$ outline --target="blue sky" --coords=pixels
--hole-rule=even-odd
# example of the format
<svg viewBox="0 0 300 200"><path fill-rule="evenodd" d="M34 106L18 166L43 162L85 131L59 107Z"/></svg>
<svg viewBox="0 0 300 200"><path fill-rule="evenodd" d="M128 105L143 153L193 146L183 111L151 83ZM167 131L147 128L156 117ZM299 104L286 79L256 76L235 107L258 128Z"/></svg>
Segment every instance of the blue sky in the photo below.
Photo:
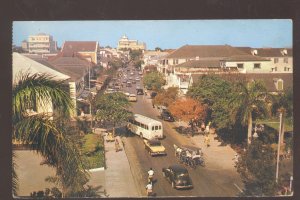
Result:
<svg viewBox="0 0 300 200"><path fill-rule="evenodd" d="M263 47L292 47L292 21L287 19L272 19L270 20L126 20L122 21L118 20L113 21L107 20L103 21L17 21L13 22L13 44L20 46L22 41L32 35L42 32L52 35L54 40L58 42L58 46L61 46L64 41L98 41L101 46L107 46L116 47L119 39L126 33L129 39L134 39L146 43L148 49L153 49L157 47L164 49L175 49L187 44L192 45L221 45L226 44L234 46Z"/></svg>

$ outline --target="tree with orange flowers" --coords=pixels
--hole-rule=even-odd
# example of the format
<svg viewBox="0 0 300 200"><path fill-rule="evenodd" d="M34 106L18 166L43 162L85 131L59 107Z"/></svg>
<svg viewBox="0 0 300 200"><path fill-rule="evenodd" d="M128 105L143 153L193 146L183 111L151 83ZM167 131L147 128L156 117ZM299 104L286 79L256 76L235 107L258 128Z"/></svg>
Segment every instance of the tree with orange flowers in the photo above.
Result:
<svg viewBox="0 0 300 200"><path fill-rule="evenodd" d="M177 118L178 119L188 122L193 119L203 119L203 121L206 117L206 106L191 98L182 98L178 99L169 106L169 110L173 116Z"/></svg>

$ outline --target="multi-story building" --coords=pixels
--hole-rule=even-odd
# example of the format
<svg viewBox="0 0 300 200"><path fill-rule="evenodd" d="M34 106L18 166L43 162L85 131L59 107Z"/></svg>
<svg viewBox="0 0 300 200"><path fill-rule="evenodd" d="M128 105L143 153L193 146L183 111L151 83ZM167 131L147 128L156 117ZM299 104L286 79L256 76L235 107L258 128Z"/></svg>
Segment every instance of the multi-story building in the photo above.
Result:
<svg viewBox="0 0 300 200"><path fill-rule="evenodd" d="M55 53L57 50L57 45L56 41L54 41L52 36L44 33L40 33L38 34L29 36L28 41L28 49L29 53L40 54Z"/></svg>
<svg viewBox="0 0 300 200"><path fill-rule="evenodd" d="M271 72L270 60L262 57L250 55L245 52L231 46L227 45L186 45L172 52L160 61L159 67L159 71L165 74L166 77L167 87L173 86L174 87L179 87L180 91L184 94L187 90L189 86L191 75L196 74L219 73L234 73L266 73Z"/></svg>
<svg viewBox="0 0 300 200"><path fill-rule="evenodd" d="M99 43L95 41L65 41L63 44L61 51L62 56L66 57L79 56L89 61L91 60L94 64L98 64L98 57L100 50Z"/></svg>
<svg viewBox="0 0 300 200"><path fill-rule="evenodd" d="M119 50L121 49L125 49L140 50L138 49L142 50L146 50L146 45L145 43L141 43L136 40L129 40L127 36L125 35L119 40L117 49Z"/></svg>
<svg viewBox="0 0 300 200"><path fill-rule="evenodd" d="M168 52L160 51L145 51L143 55L143 64L141 66L142 71L144 71L145 67L150 66L156 66L160 63L159 62L163 57L168 55L169 54Z"/></svg>
<svg viewBox="0 0 300 200"><path fill-rule="evenodd" d="M292 73L293 71L293 52L291 48L260 48L240 47L236 47L243 51L254 56L257 56L265 58L271 60L272 65L270 69L272 73Z"/></svg>

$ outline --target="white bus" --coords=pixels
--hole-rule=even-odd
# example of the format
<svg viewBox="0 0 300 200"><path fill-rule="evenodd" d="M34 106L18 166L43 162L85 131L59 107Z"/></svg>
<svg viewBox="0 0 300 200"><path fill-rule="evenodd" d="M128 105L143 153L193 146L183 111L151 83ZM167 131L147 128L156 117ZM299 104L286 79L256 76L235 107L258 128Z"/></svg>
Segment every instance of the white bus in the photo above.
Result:
<svg viewBox="0 0 300 200"><path fill-rule="evenodd" d="M156 138L161 139L163 138L163 129L162 124L161 122L145 116L138 114L134 114L134 119L130 119L128 124L127 126L128 130L138 135L142 138L148 139L148 140Z"/></svg>

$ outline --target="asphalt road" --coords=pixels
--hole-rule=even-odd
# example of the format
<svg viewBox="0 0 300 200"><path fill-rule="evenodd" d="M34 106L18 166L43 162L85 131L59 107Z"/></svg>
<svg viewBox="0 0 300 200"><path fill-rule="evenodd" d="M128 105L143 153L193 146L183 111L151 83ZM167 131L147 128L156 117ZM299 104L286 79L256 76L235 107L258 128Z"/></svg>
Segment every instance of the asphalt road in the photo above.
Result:
<svg viewBox="0 0 300 200"><path fill-rule="evenodd" d="M147 182L147 172L151 166L155 172L154 183L153 187L157 197L166 196L170 197L186 196L209 197L233 197L237 195L239 191L234 185L235 182L239 181L235 175L234 170L219 170L214 168L204 167L198 167L194 169L187 167L191 178L193 182L194 188L187 190L177 190L172 188L170 183L162 176L162 168L174 164L179 164L174 154L173 144L194 146L190 139L175 132L173 123L167 122L163 122L164 135L166 136L161 142L165 147L167 152L167 156L163 156L151 157L144 148L143 140L137 136L133 135L125 138L125 150L130 163L136 186L139 188L142 194L146 194L145 189ZM140 114L159 120L157 111L152 106L150 96L137 95L139 101L132 103L132 111L135 113ZM135 83L129 88L123 88L123 90L131 93L135 93ZM142 83L136 83L138 84L142 86Z"/></svg>

